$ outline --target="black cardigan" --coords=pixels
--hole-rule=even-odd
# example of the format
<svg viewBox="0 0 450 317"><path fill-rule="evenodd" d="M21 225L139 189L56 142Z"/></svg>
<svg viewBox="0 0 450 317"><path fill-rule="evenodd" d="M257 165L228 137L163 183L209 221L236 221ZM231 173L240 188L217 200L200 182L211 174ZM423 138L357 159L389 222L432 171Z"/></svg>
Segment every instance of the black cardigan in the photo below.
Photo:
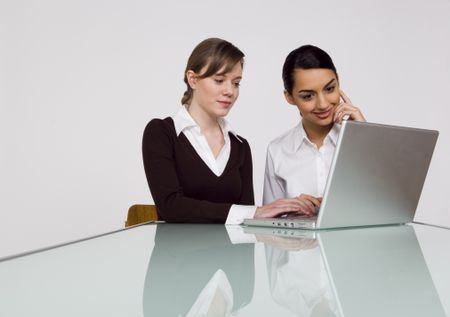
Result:
<svg viewBox="0 0 450 317"><path fill-rule="evenodd" d="M225 223L231 204L254 205L251 150L247 141L239 136L240 141L230 132L231 151L226 167L221 176L216 176L202 160L184 134L176 135L173 119L169 117L163 120L154 119L148 123L144 131L142 148L145 172L152 196L156 205L159 218L168 222L213 223Z"/></svg>

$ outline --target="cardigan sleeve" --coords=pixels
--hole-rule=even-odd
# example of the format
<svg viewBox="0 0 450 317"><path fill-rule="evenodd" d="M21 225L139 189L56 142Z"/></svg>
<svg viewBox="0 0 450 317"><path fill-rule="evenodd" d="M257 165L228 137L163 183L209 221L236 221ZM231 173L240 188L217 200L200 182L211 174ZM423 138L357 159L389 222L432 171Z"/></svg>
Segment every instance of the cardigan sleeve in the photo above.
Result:
<svg viewBox="0 0 450 317"><path fill-rule="evenodd" d="M240 172L242 179L241 178L242 184L242 191L239 204L244 205L254 205L254 198L253 179L253 175L252 158L251 151L250 147L248 143L245 139L241 138L243 141L245 147L245 151L246 155L245 156L244 163L241 168Z"/></svg>
<svg viewBox="0 0 450 317"><path fill-rule="evenodd" d="M223 203L215 203L204 200L193 199L185 196L177 175L174 159L174 148L171 128L167 121L159 119L153 119L147 126L144 131L142 148L143 154L144 167L149 187L157 208L158 217L167 222L194 223L225 223L231 204Z"/></svg>

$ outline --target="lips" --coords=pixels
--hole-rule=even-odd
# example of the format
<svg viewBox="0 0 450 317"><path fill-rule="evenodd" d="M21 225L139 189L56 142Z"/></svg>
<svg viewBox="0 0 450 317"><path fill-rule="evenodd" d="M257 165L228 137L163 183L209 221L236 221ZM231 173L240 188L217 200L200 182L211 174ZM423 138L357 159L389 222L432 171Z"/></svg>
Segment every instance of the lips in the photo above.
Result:
<svg viewBox="0 0 450 317"><path fill-rule="evenodd" d="M222 106L226 108L230 107L232 103L231 101L218 101L218 103Z"/></svg>
<svg viewBox="0 0 450 317"><path fill-rule="evenodd" d="M320 119L324 119L328 118L331 114L332 113L331 109L326 111L320 112L313 112L314 115Z"/></svg>

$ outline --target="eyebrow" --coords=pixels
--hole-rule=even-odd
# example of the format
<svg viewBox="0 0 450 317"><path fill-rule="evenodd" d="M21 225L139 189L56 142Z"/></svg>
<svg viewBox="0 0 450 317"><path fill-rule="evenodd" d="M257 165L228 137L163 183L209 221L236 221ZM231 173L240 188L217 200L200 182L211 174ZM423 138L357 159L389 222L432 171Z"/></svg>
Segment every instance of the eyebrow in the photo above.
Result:
<svg viewBox="0 0 450 317"><path fill-rule="evenodd" d="M305 92L310 93L316 92L313 90L301 90L297 93L301 93ZM326 87L333 83L335 80L336 82L336 78L334 78L330 80L324 87Z"/></svg>
<svg viewBox="0 0 450 317"><path fill-rule="evenodd" d="M226 74L228 73L222 74L217 73L213 75L216 76L220 76L227 77ZM231 79L232 80L241 80L242 78L242 76L238 76Z"/></svg>

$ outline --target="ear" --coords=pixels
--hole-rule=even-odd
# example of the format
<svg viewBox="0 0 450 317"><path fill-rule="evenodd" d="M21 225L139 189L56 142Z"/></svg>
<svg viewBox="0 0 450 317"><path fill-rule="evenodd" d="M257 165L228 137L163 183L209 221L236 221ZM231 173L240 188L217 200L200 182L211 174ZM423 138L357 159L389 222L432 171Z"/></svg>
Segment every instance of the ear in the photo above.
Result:
<svg viewBox="0 0 450 317"><path fill-rule="evenodd" d="M296 105L292 96L287 90L284 90L284 94L285 98L289 104L294 105Z"/></svg>
<svg viewBox="0 0 450 317"><path fill-rule="evenodd" d="M191 70L188 70L186 74L186 76L189 86L193 89L195 89L197 82L197 76L195 72Z"/></svg>

